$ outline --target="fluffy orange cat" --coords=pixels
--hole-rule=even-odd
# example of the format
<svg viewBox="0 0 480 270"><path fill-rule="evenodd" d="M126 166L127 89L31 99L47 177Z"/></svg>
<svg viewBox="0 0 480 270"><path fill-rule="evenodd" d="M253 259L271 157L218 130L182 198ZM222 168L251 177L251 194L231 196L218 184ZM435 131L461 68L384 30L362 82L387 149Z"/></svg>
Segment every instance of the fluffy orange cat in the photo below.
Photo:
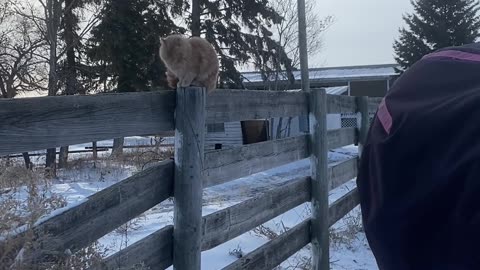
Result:
<svg viewBox="0 0 480 270"><path fill-rule="evenodd" d="M209 93L216 89L217 81L219 70L219 63L216 52L211 44L203 38L197 37L187 38L181 35L172 35L161 39L160 56L167 68L166 74L169 87L176 88L178 82L179 87L197 86L206 87Z"/></svg>

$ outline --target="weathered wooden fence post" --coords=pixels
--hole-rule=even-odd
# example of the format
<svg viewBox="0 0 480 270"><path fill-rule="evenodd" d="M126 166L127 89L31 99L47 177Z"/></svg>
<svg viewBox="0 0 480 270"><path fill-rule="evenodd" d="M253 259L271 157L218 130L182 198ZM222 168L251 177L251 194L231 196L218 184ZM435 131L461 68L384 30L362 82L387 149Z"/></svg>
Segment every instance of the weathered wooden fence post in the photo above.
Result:
<svg viewBox="0 0 480 270"><path fill-rule="evenodd" d="M358 148L358 152L360 159L363 149L363 147L367 138L369 128L370 124L369 118L368 99L368 97L364 96L360 97L356 97L357 109L360 114L360 125L358 125L358 121L357 120L358 132L358 144L359 142Z"/></svg>
<svg viewBox="0 0 480 270"><path fill-rule="evenodd" d="M204 154L206 106L206 88L189 87L177 89L177 99L175 115L175 168L174 201L174 240L173 265L174 269L183 270L199 270L201 265L202 194L203 190L203 174Z"/></svg>
<svg viewBox="0 0 480 270"><path fill-rule="evenodd" d="M313 253L312 256L312 269L319 270L329 270L329 232L328 209L328 181L327 177L328 161L327 126L327 106L325 89L312 89L310 92L309 116L310 130L310 142L312 177L312 216L311 239Z"/></svg>

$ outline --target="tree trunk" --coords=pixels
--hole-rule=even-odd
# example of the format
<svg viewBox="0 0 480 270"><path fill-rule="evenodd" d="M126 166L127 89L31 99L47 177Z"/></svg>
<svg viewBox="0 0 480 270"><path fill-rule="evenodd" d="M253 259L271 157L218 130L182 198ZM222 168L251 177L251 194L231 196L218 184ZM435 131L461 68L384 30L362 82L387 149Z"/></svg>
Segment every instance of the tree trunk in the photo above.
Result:
<svg viewBox="0 0 480 270"><path fill-rule="evenodd" d="M5 87L4 80L1 75L0 77L0 89L2 96L2 98L8 98L8 95Z"/></svg>
<svg viewBox="0 0 480 270"><path fill-rule="evenodd" d="M113 142L112 155L113 156L121 156L123 153L124 138L123 137L121 138L115 138Z"/></svg>
<svg viewBox="0 0 480 270"><path fill-rule="evenodd" d="M64 73L65 71L65 95L74 95L78 93L77 84L76 64L75 53L75 16L73 12L75 0L66 0L65 3L64 28L64 37L66 48L66 63ZM69 146L62 146L60 149L59 159L58 164L58 168L66 168L68 161L68 154Z"/></svg>
<svg viewBox="0 0 480 270"><path fill-rule="evenodd" d="M49 44L49 68L48 91L48 96L55 96L58 90L57 57L58 31L60 23L61 11L61 3L57 0L47 0L46 3L45 9L47 29L47 37ZM46 172L47 176L52 177L56 177L56 148L47 149L46 162Z"/></svg>
<svg viewBox="0 0 480 270"><path fill-rule="evenodd" d="M33 165L30 159L29 153L27 152L23 152L25 153L22 153L24 159L25 165L27 169L31 170L33 169Z"/></svg>
<svg viewBox="0 0 480 270"><path fill-rule="evenodd" d="M97 142L92 142L92 152L94 161L96 161L98 157Z"/></svg>
<svg viewBox="0 0 480 270"><path fill-rule="evenodd" d="M65 22L64 31L65 44L67 49L66 54L67 59L66 60L65 72L66 78L66 82L65 95L74 95L78 93L77 86L77 81L75 51L76 44L75 43L75 17L73 13L74 5L74 0L66 0L65 3L66 8L64 22Z"/></svg>
<svg viewBox="0 0 480 270"><path fill-rule="evenodd" d="M56 148L49 148L51 149L47 149L46 160L46 176L50 178L51 177L55 177L56 175Z"/></svg>
<svg viewBox="0 0 480 270"><path fill-rule="evenodd" d="M65 168L67 166L68 162L68 156L69 146L62 146L60 149L58 164L58 168Z"/></svg>
<svg viewBox="0 0 480 270"><path fill-rule="evenodd" d="M98 156L97 146L97 142L95 141L96 142L92 142L92 151L94 163L93 166L94 164L94 168L96 168L96 164Z"/></svg>

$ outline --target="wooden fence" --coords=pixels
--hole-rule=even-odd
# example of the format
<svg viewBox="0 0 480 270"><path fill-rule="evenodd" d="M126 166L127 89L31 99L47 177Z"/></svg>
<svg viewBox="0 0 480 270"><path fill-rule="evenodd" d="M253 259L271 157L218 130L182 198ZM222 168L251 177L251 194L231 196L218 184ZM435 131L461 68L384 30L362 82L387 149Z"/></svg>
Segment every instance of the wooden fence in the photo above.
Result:
<svg viewBox="0 0 480 270"><path fill-rule="evenodd" d="M368 112L375 111L380 100L375 98L326 95L324 90L318 89L307 92L286 92L219 90L207 97L204 89L194 87L175 91L84 96L47 97L9 100L0 100L0 156L27 151L34 151L64 145L70 145L119 137L155 134L175 130L175 160L161 162L93 195L86 201L33 227L36 242L40 248L26 259L39 263L65 251L76 252L170 197L174 197L174 225L165 227L105 259L100 269L125 269L142 262L151 269L165 269L173 264L175 269L200 269L201 252L215 247L245 233L287 211L306 202L311 201L313 216L224 268L229 269L270 269L280 264L307 244L312 242L314 269L329 269L329 255L328 228L359 204L356 188L332 204L328 204L328 191L356 177L358 157L328 167L327 153L329 149L360 143L365 139L368 126ZM304 116L309 115L310 133L299 136L204 153L205 123L218 123L285 116ZM241 203L202 217L202 189L306 158L311 158L312 177L301 177ZM361 112L361 129L349 128L326 130L326 113L345 113Z"/></svg>

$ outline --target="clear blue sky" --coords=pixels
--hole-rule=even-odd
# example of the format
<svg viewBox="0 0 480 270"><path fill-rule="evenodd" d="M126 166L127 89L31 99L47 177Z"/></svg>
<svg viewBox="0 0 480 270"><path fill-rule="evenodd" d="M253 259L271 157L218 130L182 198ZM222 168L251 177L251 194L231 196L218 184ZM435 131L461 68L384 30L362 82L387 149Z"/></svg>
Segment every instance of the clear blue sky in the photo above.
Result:
<svg viewBox="0 0 480 270"><path fill-rule="evenodd" d="M319 55L315 58L310 60L310 66L343 66L394 63L392 46L393 42L398 36L398 30L404 23L401 16L407 12L411 12L412 8L409 0L315 0L319 14L323 15L332 15L336 18L335 22L324 35L324 46Z"/></svg>

